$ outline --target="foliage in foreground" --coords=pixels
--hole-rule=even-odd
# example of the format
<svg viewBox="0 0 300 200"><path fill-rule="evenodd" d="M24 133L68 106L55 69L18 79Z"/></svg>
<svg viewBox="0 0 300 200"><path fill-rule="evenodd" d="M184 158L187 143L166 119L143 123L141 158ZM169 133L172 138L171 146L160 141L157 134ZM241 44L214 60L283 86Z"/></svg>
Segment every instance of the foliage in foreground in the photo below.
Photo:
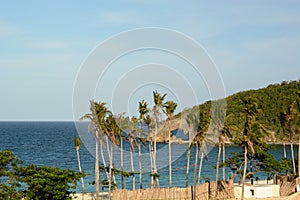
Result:
<svg viewBox="0 0 300 200"><path fill-rule="evenodd" d="M16 158L14 154L9 150L3 150L5 151L0 151L0 199L21 199L22 195L18 190L18 189L21 185L17 182L18 178L17 173L15 169L19 162Z"/></svg>
<svg viewBox="0 0 300 200"><path fill-rule="evenodd" d="M25 166L21 166L20 163L15 156L10 150L0 151L0 199L21 199L23 196L25 199L42 200L64 200L73 199L69 196L74 192L69 191L76 188L77 184L81 177L85 176L85 174L76 172L74 170L66 169L61 169L53 167L45 166L39 166L33 165Z"/></svg>

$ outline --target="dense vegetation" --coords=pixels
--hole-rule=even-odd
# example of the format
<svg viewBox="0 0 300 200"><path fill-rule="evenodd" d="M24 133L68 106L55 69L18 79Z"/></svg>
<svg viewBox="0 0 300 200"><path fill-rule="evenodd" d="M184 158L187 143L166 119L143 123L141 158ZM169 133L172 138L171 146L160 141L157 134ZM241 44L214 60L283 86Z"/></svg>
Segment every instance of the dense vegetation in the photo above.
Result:
<svg viewBox="0 0 300 200"><path fill-rule="evenodd" d="M270 142L282 142L297 141L299 137L300 125L300 81L291 81L289 82L285 81L280 84L273 84L261 89L238 92L226 98L227 103L226 120L228 124L236 126L241 130L242 129L243 121L242 112L245 106L242 101L244 98L249 97L257 99L257 104L260 111L256 113L256 118L259 123L262 124L269 133L266 137L266 140ZM199 108L200 112L206 112L210 110L212 102L210 101L193 108L195 110ZM233 139L236 135L236 132L232 134ZM177 116L181 116L180 112Z"/></svg>
<svg viewBox="0 0 300 200"><path fill-rule="evenodd" d="M15 155L9 150L0 151L0 199L24 199L41 200L39 199L48 200L63 200L72 199L71 194L74 193L69 190L75 189L77 183L79 179L85 175L83 173L79 173L69 169L61 169L53 167L32 165L26 166L21 166L21 161L17 159Z"/></svg>

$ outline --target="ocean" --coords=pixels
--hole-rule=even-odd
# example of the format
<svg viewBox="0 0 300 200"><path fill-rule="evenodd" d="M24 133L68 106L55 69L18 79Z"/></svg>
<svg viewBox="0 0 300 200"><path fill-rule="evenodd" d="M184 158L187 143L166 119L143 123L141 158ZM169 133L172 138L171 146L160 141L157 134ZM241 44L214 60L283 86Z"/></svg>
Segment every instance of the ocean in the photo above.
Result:
<svg viewBox="0 0 300 200"><path fill-rule="evenodd" d="M77 130L74 122L0 122L0 150L8 149L12 150L17 157L24 162L23 165L31 164L52 166L62 168L70 168L78 171L77 157L73 140L77 135ZM94 145L92 136L87 130L87 122L84 127L86 130L86 135L82 134L82 130L80 135L83 141L80 151L81 163L82 169L90 175L84 178L86 190L88 192L94 192L95 186L91 184L94 180ZM173 187L185 187L185 176L187 161L187 153L188 144L172 144L172 167ZM161 187L169 187L168 144L157 143L157 164L160 177L160 183ZM208 160L203 161L202 176L201 174L202 182L205 178L214 181L216 172L214 166L216 165L218 148L213 147L208 154ZM150 168L149 149L147 144L141 148L142 154L143 178L143 188L150 187ZM131 171L129 148L129 144L124 141L124 170ZM193 174L195 158L195 149L191 149L191 156L189 176L189 185L193 185ZM120 169L120 149L116 146L113 151L114 157L114 167ZM230 157L231 153L241 151L241 148L236 146L228 146L226 149L226 157ZM272 153L279 159L283 157L283 147L278 145ZM134 159L134 167L136 172L139 171L137 148L135 148ZM132 188L132 177L126 178L126 188ZM258 173L259 179L266 179L267 175L263 173ZM137 173L136 178L136 188L139 188L139 176ZM121 187L121 178L116 176L118 187ZM226 168L226 178L229 177L231 170ZM105 178L104 172L100 172L100 180ZM287 156L290 157L290 149L287 145ZM81 192L80 183L75 192ZM105 161L109 163L106 151L105 153ZM295 158L297 155L296 146L295 148ZM219 174L221 179L221 168ZM101 161L101 155L98 159Z"/></svg>

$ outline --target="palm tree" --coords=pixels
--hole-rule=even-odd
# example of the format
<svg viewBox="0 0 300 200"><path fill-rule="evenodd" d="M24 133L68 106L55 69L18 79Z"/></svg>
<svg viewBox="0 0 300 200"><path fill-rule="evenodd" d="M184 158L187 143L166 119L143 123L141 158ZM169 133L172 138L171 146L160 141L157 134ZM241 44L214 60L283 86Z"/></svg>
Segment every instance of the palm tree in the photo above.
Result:
<svg viewBox="0 0 300 200"><path fill-rule="evenodd" d="M203 158L205 154L205 158L208 159L206 151L206 141L205 139L206 133L208 129L210 121L210 117L209 112L208 112L204 110L199 112L199 116L197 122L198 120L198 125L196 135L194 139L194 141L196 145L196 155L195 159L194 178L194 197L196 197L196 173L197 169L198 153L198 146L200 146L201 152L201 159L198 174L198 183L200 183L201 174L203 159Z"/></svg>
<svg viewBox="0 0 300 200"><path fill-rule="evenodd" d="M226 161L225 154L225 143L231 135L231 131L233 128L233 126L230 126L228 123L228 117L233 115L229 114L231 115L226 116L225 121L223 127L222 124L218 119L217 125L216 125L219 137L218 138L218 154L216 166L216 183L218 182L219 178L219 166L221 154L221 152L223 153L222 158L222 180L225 181L225 159ZM218 184L215 184L215 198L217 198L217 188Z"/></svg>
<svg viewBox="0 0 300 200"><path fill-rule="evenodd" d="M149 146L150 165L150 184L152 189L154 185L154 180L152 174L154 173L153 162L153 143L151 133L151 125L153 121L153 120L149 114L148 114L144 117L144 121L147 126L148 130Z"/></svg>
<svg viewBox="0 0 300 200"><path fill-rule="evenodd" d="M293 122L295 115L295 105L296 101L293 101L289 106L286 112L281 112L279 118L280 122L284 132L288 132L289 134L290 145L291 153L291 158L293 166L293 173L295 176L296 172L296 169L294 155L293 140L295 133L294 127L293 126ZM284 151L285 149L285 143L284 145Z"/></svg>
<svg viewBox="0 0 300 200"><path fill-rule="evenodd" d="M258 150L263 147L265 143L263 142L265 130L256 120L256 114L260 111L258 108L257 99L253 97L249 97L243 99L244 108L242 112L245 118L244 122L243 131L242 137L240 138L240 142L237 143L241 144L244 148L244 166L242 180L242 199L244 199L244 188L246 176L247 168L247 164L248 150L250 151L251 155L255 155L256 149Z"/></svg>
<svg viewBox="0 0 300 200"><path fill-rule="evenodd" d="M176 109L177 105L178 104L172 101L168 101L164 104L165 112L167 115L167 121L168 121L172 120L174 112ZM169 154L169 187L172 187L172 166L171 149L171 131L170 131L168 136L169 136L168 140Z"/></svg>
<svg viewBox="0 0 300 200"><path fill-rule="evenodd" d="M132 178L132 189L135 190L135 174L133 158L134 147L138 145L137 144L135 137L135 133L137 130L137 122L138 122L137 118L133 116L129 122L129 129L128 138L127 138L130 144L130 158L131 162Z"/></svg>
<svg viewBox="0 0 300 200"><path fill-rule="evenodd" d="M109 158L109 176L108 180L109 188L109 192L111 191L112 181L112 177L116 185L116 180L114 174L112 173L113 165L113 149L119 142L119 138L121 135L121 130L118 123L117 123L115 118L111 113L106 117L104 129L107 145L107 150ZM110 146L108 142L108 141L108 137L110 141Z"/></svg>
<svg viewBox="0 0 300 200"><path fill-rule="evenodd" d="M154 173L156 176L158 173L156 165L156 138L158 134L158 125L160 112L160 108L162 108L164 103L163 104L164 99L167 94L166 93L162 95L156 90L157 91L153 91L153 96L154 104L155 104L153 108L155 121L155 129L154 144L153 161ZM155 181L157 184L159 188L159 179L157 175L156 177Z"/></svg>
<svg viewBox="0 0 300 200"><path fill-rule="evenodd" d="M140 126L140 131L144 130L143 129L143 124L144 118L147 113L149 113L150 110L149 110L147 102L146 102L143 100L139 102L139 108L138 108L140 115L139 114ZM140 170L140 189L142 189L142 171L141 154L141 150L140 141L138 144L139 166ZM140 132L139 135L139 139L142 139L141 136Z"/></svg>
<svg viewBox="0 0 300 200"><path fill-rule="evenodd" d="M74 143L76 151L78 163L79 172L82 172L80 160L80 156L79 152L81 145L81 141L80 137L74 137ZM84 196L85 190L83 177L81 178L82 186L82 199L84 199Z"/></svg>
<svg viewBox="0 0 300 200"><path fill-rule="evenodd" d="M95 176L96 196L96 200L99 200L100 196L99 195L99 187L100 189L99 182L99 157L98 153L99 137L102 131L102 127L104 126L106 116L109 112L108 108L106 107L106 103L102 102L98 103L91 99L90 104L90 109L91 113L86 114L82 117L80 118L81 120L88 119L90 120L90 122L88 130L90 132L91 127L93 128L92 132L94 133L95 143Z"/></svg>
<svg viewBox="0 0 300 200"><path fill-rule="evenodd" d="M222 180L225 181L225 160L226 162L225 142L228 141L228 137L229 139L232 135L232 131L237 131L239 130L236 126L228 124L228 120L226 120L227 119L231 116L231 114L226 117L225 121L223 128L220 135L220 140L222 147L222 154L223 152L222 161Z"/></svg>
<svg viewBox="0 0 300 200"><path fill-rule="evenodd" d="M125 113L118 115L116 118L118 127L120 127L116 130L118 130L117 134L119 135L120 141L120 157L121 171L121 175L122 189L125 189L126 185L125 187L126 181L124 175L124 167L123 150L123 140L126 139L126 138L123 133L123 129L125 130L127 128L126 123L127 125L125 117L123 116L124 114Z"/></svg>
<svg viewBox="0 0 300 200"><path fill-rule="evenodd" d="M190 135L189 136L189 145L187 151L187 160L186 177L186 187L188 187L189 172L190 160L190 155L191 147L193 146L198 124L198 117L193 113L183 113L185 114L185 118L184 116L186 126L185 129L186 134Z"/></svg>

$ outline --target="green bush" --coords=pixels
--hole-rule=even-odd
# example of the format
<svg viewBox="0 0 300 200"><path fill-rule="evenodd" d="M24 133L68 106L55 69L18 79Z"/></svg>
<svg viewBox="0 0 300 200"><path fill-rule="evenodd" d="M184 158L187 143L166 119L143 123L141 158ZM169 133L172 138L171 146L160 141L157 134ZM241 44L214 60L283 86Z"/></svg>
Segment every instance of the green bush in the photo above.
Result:
<svg viewBox="0 0 300 200"><path fill-rule="evenodd" d="M76 188L77 184L81 177L86 175L83 173L79 173L73 170L67 169L61 169L53 167L32 165L26 166L20 166L20 161L18 161L13 153L9 149L4 151L0 151L0 199L21 199L23 196L25 199L36 200L66 200L73 199L69 196L73 193L71 190Z"/></svg>
<svg viewBox="0 0 300 200"><path fill-rule="evenodd" d="M22 195L22 194L18 188L22 185L18 182L18 178L17 173L15 169L18 164L20 163L15 156L10 150L3 150L5 151L0 151L0 199L21 199Z"/></svg>

